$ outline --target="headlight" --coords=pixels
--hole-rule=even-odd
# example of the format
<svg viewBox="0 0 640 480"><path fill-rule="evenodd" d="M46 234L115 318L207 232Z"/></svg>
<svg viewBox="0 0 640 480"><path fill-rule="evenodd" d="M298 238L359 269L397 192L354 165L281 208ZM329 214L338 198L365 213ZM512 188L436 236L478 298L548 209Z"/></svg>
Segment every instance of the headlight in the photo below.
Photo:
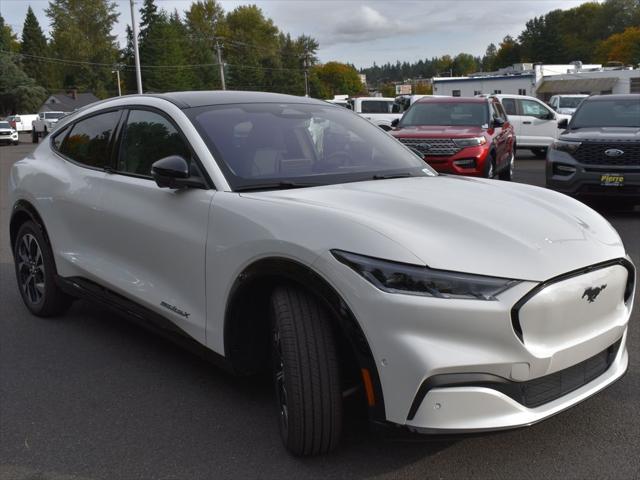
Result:
<svg viewBox="0 0 640 480"><path fill-rule="evenodd" d="M517 280L432 269L424 267L394 262L360 255L338 250L331 250L337 260L348 266L379 289L385 292L433 297L447 299L462 299L495 300L497 295L521 282Z"/></svg>
<svg viewBox="0 0 640 480"><path fill-rule="evenodd" d="M483 145L487 143L486 137L481 136L481 137L466 138L456 139L453 140L456 145L460 147L478 146Z"/></svg>
<svg viewBox="0 0 640 480"><path fill-rule="evenodd" d="M581 142L568 141L562 140L557 140L552 143L551 148L559 151L563 151L569 153L573 153L581 146Z"/></svg>

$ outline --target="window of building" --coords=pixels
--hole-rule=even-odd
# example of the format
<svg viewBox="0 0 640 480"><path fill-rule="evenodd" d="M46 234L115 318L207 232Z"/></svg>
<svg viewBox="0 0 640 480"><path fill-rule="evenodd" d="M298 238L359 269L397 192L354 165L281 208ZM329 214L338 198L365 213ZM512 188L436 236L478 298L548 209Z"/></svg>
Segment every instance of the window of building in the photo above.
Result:
<svg viewBox="0 0 640 480"><path fill-rule="evenodd" d="M493 93L496 94L500 94L503 92L499 89L495 89Z"/></svg>
<svg viewBox="0 0 640 480"><path fill-rule="evenodd" d="M521 95L527 95L526 89L518 89L518 94Z"/></svg>
<svg viewBox="0 0 640 480"><path fill-rule="evenodd" d="M168 119L157 113L144 110L132 110L129 114L122 142L118 164L118 171L139 175L150 176L152 163L168 156L176 155L185 158L188 162L191 156L188 148L180 134Z"/></svg>
<svg viewBox="0 0 640 480"><path fill-rule="evenodd" d="M640 78L632 78L630 82L630 93L640 93Z"/></svg>
<svg viewBox="0 0 640 480"><path fill-rule="evenodd" d="M477 96L482 94L482 91L480 90L474 90L474 96Z"/></svg>
<svg viewBox="0 0 640 480"><path fill-rule="evenodd" d="M460 97L461 95L461 90L453 90L452 92L452 96L455 97Z"/></svg>
<svg viewBox="0 0 640 480"><path fill-rule="evenodd" d="M77 122L62 142L59 148L61 153L73 160L87 166L101 168L105 166L109 160L109 155L110 151L109 144L112 133L120 116L120 111L112 111L102 114L98 114Z"/></svg>

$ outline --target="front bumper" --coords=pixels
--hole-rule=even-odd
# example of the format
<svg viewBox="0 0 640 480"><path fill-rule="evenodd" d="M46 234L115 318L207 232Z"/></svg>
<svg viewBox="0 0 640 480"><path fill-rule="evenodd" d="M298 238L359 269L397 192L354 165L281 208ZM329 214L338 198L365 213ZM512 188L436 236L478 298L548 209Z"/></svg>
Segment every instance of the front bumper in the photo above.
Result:
<svg viewBox="0 0 640 480"><path fill-rule="evenodd" d="M579 164L570 154L551 149L548 154L546 166L546 184L548 188L571 196L582 197L614 197L640 201L640 166L588 165ZM620 175L624 179L621 185L603 185L604 175L609 179ZM574 169L573 173L561 170Z"/></svg>
<svg viewBox="0 0 640 480"><path fill-rule="evenodd" d="M627 367L626 333L633 302L633 290L624 302L615 297L635 282L635 273L630 263L623 261L586 270L549 283L523 282L500 295L497 301L443 299L381 292L349 268L330 258L320 257L318 266L333 279L361 326L374 357L383 397L385 420L423 433L459 433L496 430L528 425L542 420L576 404L606 387L622 376ZM523 385L530 383L538 386L550 379L566 379L562 372L591 359L615 345L615 354L596 377L588 377L574 388L562 390L561 395L551 396L536 404L516 400L509 391L491 386L491 381ZM601 301L595 303L595 315L584 317L592 306L583 295L586 285L605 284L609 285L601 294ZM438 384L431 380L465 376L472 379L461 384ZM519 333L513 314L514 308L527 299L518 312ZM424 393L424 384L431 386ZM479 375L483 380L475 383Z"/></svg>
<svg viewBox="0 0 640 480"><path fill-rule="evenodd" d="M14 133L10 135L0 135L0 142L5 143L13 143L18 142L19 138L19 137L18 133Z"/></svg>
<svg viewBox="0 0 640 480"><path fill-rule="evenodd" d="M489 146L464 147L458 152L451 156L425 156L423 160L438 172L441 173L480 177L484 176L485 168L485 163L489 153Z"/></svg>

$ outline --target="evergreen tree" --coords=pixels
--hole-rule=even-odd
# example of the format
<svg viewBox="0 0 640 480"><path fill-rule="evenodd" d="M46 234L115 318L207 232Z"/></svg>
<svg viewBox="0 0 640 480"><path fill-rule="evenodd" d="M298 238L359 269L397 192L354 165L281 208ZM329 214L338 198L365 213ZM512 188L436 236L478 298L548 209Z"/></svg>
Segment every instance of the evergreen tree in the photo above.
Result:
<svg viewBox="0 0 640 480"><path fill-rule="evenodd" d="M118 57L118 50L115 43L116 37L111 33L118 16L115 2L108 0L51 0L46 13L51 22L51 49L53 54L60 59L87 62L82 64L61 63L55 67L56 74L54 78L58 88L76 87L83 90L89 90L101 97L107 96L107 91L116 92L115 77L111 72Z"/></svg>
<svg viewBox="0 0 640 480"><path fill-rule="evenodd" d="M17 52L19 49L19 44L16 36L9 25L5 24L4 18L0 14L0 50L7 52Z"/></svg>
<svg viewBox="0 0 640 480"><path fill-rule="evenodd" d="M221 6L214 0L199 0L191 5L186 14L185 23L190 44L190 63L200 65L217 63L216 44L223 33L224 27L224 12ZM212 65L194 70L195 89L215 89L220 88L221 84L218 65Z"/></svg>
<svg viewBox="0 0 640 480"><path fill-rule="evenodd" d="M24 23L22 33L22 40L20 49L20 53L24 55L21 62L23 71L29 76L33 78L37 83L46 87L49 86L50 81L49 74L49 64L41 59L32 58L28 56L47 56L48 52L47 43L45 36L33 11L29 5Z"/></svg>

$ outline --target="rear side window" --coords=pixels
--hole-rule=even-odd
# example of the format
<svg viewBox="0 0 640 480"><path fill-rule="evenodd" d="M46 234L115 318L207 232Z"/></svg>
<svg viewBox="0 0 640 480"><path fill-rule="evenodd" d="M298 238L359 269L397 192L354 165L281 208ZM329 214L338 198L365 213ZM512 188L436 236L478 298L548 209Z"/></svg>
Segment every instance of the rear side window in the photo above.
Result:
<svg viewBox="0 0 640 480"><path fill-rule="evenodd" d="M368 100L366 101L362 101L361 108L362 113L368 113L372 114L377 113L390 113L392 109L393 102L377 100Z"/></svg>
<svg viewBox="0 0 640 480"><path fill-rule="evenodd" d="M96 115L79 121L73 125L70 132L64 139L59 148L60 152L74 161L90 167L102 168L108 163L110 148L109 148L111 136L114 130L120 115L119 110ZM57 138L65 135L60 135L55 137Z"/></svg>
<svg viewBox="0 0 640 480"><path fill-rule="evenodd" d="M151 176L151 167L154 162L168 156L177 155L190 161L191 155L188 147L179 132L167 118L155 112L143 110L130 110L123 136L118 165L118 171L128 173L147 176Z"/></svg>
<svg viewBox="0 0 640 480"><path fill-rule="evenodd" d="M501 101L504 108L508 116L509 115L517 115L515 99L507 98L506 98Z"/></svg>

